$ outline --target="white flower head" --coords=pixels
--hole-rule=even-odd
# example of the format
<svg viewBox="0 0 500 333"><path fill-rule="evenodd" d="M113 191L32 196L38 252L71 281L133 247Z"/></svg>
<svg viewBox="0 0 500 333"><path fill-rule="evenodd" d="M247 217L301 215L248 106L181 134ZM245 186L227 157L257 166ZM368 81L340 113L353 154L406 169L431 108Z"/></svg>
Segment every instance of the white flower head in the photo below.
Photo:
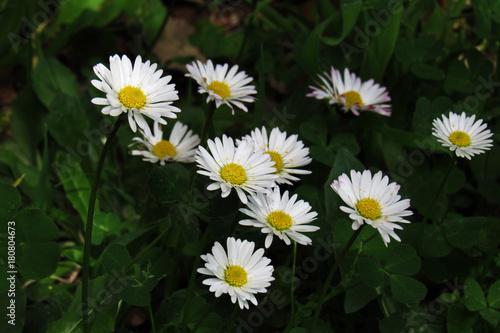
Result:
<svg viewBox="0 0 500 333"><path fill-rule="evenodd" d="M148 135L141 131L143 138L138 137L134 137L133 140L142 145L147 149L132 150L130 154L143 156L143 160L153 163L160 162L160 165L164 165L167 162L180 162L191 163L195 161L194 155L196 154L197 148L200 142L200 139L198 135L193 135L191 130L188 131L188 127L177 120L170 134L169 140L163 140L163 132L159 124L155 122L154 126L154 135ZM134 142L131 146L135 144Z"/></svg>
<svg viewBox="0 0 500 333"><path fill-rule="evenodd" d="M442 119L436 118L433 122L433 134L443 146L448 147L451 151L455 151L456 156L460 157L464 157L470 160L472 156L483 153L485 150L489 150L492 145L493 140L488 138L494 135L488 130L486 130L487 124L481 119L475 120L475 114L468 118L464 112L460 115L450 112L447 118L443 113Z"/></svg>
<svg viewBox="0 0 500 333"><path fill-rule="evenodd" d="M233 303L237 301L241 309L249 307L248 300L255 305L259 304L254 294L267 292L266 288L270 286L270 282L274 280L272 276L274 269L270 264L271 260L266 257L263 257L264 249L258 249L254 253L255 243L230 237L227 240L227 253L219 242L216 242L212 248L212 253L200 256L205 262L205 267L198 268L198 273L208 275L213 277L203 280L203 284L210 286L209 290L217 297L225 293L229 294Z"/></svg>
<svg viewBox="0 0 500 333"><path fill-rule="evenodd" d="M360 111L370 111L378 113L385 116L391 116L391 105L386 103L391 101L386 88L374 83L373 79L361 83L361 79L349 71L346 67L344 71L344 80L339 71L332 66L330 75L324 71L324 76L318 75L321 80L320 87L309 86L314 91L306 95L318 99L328 99L330 104L341 104L343 112L351 111L359 117Z"/></svg>
<svg viewBox="0 0 500 333"><path fill-rule="evenodd" d="M228 72L228 64L214 66L211 60L204 64L198 60L198 61L186 66L189 73L185 75L196 80L199 86L198 93L208 93L207 103L214 100L218 109L223 104L229 106L234 114L233 105L248 113L247 107L242 102L250 103L255 101L254 97L249 95L256 94L255 86L247 84L254 79L248 76L244 71L238 72L238 66L234 65Z"/></svg>
<svg viewBox="0 0 500 333"><path fill-rule="evenodd" d="M245 204L247 203L247 198L244 191L249 193L258 192L268 193L268 188L276 186L275 180L279 177L275 174L276 170L273 162L268 154L264 154L263 151L254 152L253 141L245 141L235 148L233 139L223 134L222 140L217 137L214 141L208 140L208 146L210 153L200 145L197 154L195 158L198 165L202 170L196 171L200 174L210 177L214 182L207 187L208 190L214 190L221 189L223 198L227 197L230 193L232 188L235 189L241 201Z"/></svg>
<svg viewBox="0 0 500 333"><path fill-rule="evenodd" d="M288 138L286 132L281 132L278 127L274 128L268 137L266 129L263 126L261 131L258 127L242 140L253 140L255 151L262 150L271 156L271 160L275 162L276 174L280 177L275 181L279 184L287 184L292 185L291 181L296 181L301 180L297 177L292 174L309 174L312 172L308 170L296 169L311 163L312 160L309 156L309 148L305 148L303 142L298 139L298 135L290 135Z"/></svg>
<svg viewBox="0 0 500 333"><path fill-rule="evenodd" d="M308 225L311 221L315 220L318 214L315 212L309 212L312 208L308 203L301 200L297 201L297 193L289 199L289 192L285 191L281 197L279 187L275 187L272 193L268 195L262 193L258 193L248 197L249 201L247 204L248 209L244 208L239 209L241 212L252 218L239 221L240 225L251 226L261 228L262 233L267 234L265 241L265 247L267 248L272 244L274 234L288 245L291 244L290 238L300 244L305 245L312 245L312 240L301 232L314 232L320 228L316 226Z"/></svg>
<svg viewBox="0 0 500 333"><path fill-rule="evenodd" d="M378 230L386 246L390 241L390 237L401 242L394 229L404 229L396 223L411 223L401 217L413 215L412 211L408 210L410 203L409 199L400 200L401 196L397 194L401 186L394 182L389 184L389 180L388 176L382 177L382 171L377 172L372 178L371 172L367 169L363 173L350 170L351 177L343 174L331 184L332 189L336 192L349 207L341 206L340 209L348 214L353 221L352 227L355 231L365 222Z"/></svg>
<svg viewBox="0 0 500 333"><path fill-rule="evenodd" d="M100 80L92 80L91 82L97 89L106 93L106 98L93 98L92 103L106 106L101 110L104 115L118 116L122 113L127 113L130 126L134 133L139 126L146 134L151 135L151 131L144 117L146 116L162 124L166 124L166 120L161 117L173 118L177 117L175 113L181 110L171 105L173 101L178 100L178 93L175 89L175 84L169 84L171 76L161 77L163 70L156 70L157 63L150 65L149 60L143 63L141 57L137 55L133 67L129 58L123 54L121 59L118 55L110 56L110 69L100 63L94 66L94 71Z"/></svg>

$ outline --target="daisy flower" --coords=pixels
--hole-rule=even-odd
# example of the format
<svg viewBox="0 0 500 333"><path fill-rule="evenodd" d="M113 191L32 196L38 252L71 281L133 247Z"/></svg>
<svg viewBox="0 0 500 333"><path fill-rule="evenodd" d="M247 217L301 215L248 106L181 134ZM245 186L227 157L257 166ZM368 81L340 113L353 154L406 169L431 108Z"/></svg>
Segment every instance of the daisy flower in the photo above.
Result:
<svg viewBox="0 0 500 333"><path fill-rule="evenodd" d="M324 76L318 75L322 82L319 87L309 86L314 91L306 96L318 99L328 99L330 104L341 104L343 112L351 111L359 117L360 111L372 111L388 117L391 115L391 104L385 104L391 100L385 87L380 87L379 84L375 84L373 79L362 83L360 78L356 77L355 73L350 73L347 67L344 71L344 80L339 71L332 66L330 75L324 71Z"/></svg>
<svg viewBox="0 0 500 333"><path fill-rule="evenodd" d="M307 224L316 219L318 214L310 211L312 207L308 203L301 200L297 201L297 193L289 199L289 192L286 190L281 198L279 187L275 187L273 191L270 195L259 193L248 197L249 201L247 204L248 209L244 208L240 208L240 211L253 219L239 220L240 225L259 227L263 233L267 234L265 241L265 247L267 248L272 244L274 234L288 245L291 243L290 238L300 244L304 245L308 245L312 244L312 240L308 237L301 234L301 232L314 232L320 227L308 225Z"/></svg>
<svg viewBox="0 0 500 333"><path fill-rule="evenodd" d="M349 214L349 217L354 221L352 225L353 230L357 230L363 223L367 223L378 230L386 246L390 241L390 237L401 242L394 229L404 229L396 223L411 223L401 217L413 215L412 211L406 210L410 205L410 199L400 200L401 196L397 194L401 186L394 182L389 184L389 178L386 176L382 177L382 171L377 172L372 178L371 172L366 169L363 173L352 170L350 179L345 173L331 184L332 189L336 192L349 207L341 206L340 209Z"/></svg>
<svg viewBox="0 0 500 333"><path fill-rule="evenodd" d="M287 139L287 133L280 131L277 127L272 130L268 138L266 127L262 127L262 131L257 128L251 132L250 136L245 137L246 140L253 140L255 150L262 150L271 156L271 160L275 162L276 173L279 177L275 181L280 184L292 184L289 180L296 181L301 180L291 174L310 174L311 171L299 169L295 169L304 166L310 163L313 160L308 156L309 152L309 148L304 148L303 142L298 139L298 135L290 135Z"/></svg>
<svg viewBox="0 0 500 333"><path fill-rule="evenodd" d="M150 136L143 132L143 138L137 137L133 138L134 141L145 146L146 150L132 150L131 155L139 155L143 156L143 160L153 163L160 162L160 165L164 165L167 162L182 162L191 163L195 161L194 156L196 153L196 149L200 142L200 139L198 135L193 135L191 130L188 131L188 126L177 121L172 130L168 141L163 139L163 131L158 123L154 123L154 135Z"/></svg>
<svg viewBox="0 0 500 333"><path fill-rule="evenodd" d="M216 137L214 141L208 140L208 146L210 153L200 145L195 159L201 169L197 171L200 174L210 177L214 182L207 187L208 190L214 190L221 189L223 198L227 197L230 193L232 188L235 189L241 201L245 204L247 203L247 198L243 191L250 193L257 192L270 192L267 188L275 186L275 181L278 176L274 173L276 169L273 162L268 154L264 154L263 151L254 152L253 146L253 142L248 140L243 140L236 149L232 138L223 135L222 140Z"/></svg>
<svg viewBox="0 0 500 333"><path fill-rule="evenodd" d="M465 111L460 115L450 112L448 118L443 113L442 119L436 118L433 122L433 134L442 145L455 152L457 157L465 157L470 160L473 155L482 153L486 150L489 150L492 145L493 140L488 138L494 135L488 130L486 130L487 124L481 119L475 121L475 114L467 118Z"/></svg>
<svg viewBox="0 0 500 333"><path fill-rule="evenodd" d="M198 90L199 93L208 93L207 103L215 99L217 109L223 104L229 106L234 114L233 105L248 113L247 107L242 102L254 102L255 98L250 94L256 94L255 85L246 85L254 79L248 76L244 71L238 73L238 66L234 65L228 72L228 64L221 65L217 64L215 69L213 63L209 59L205 65L199 60L191 65L186 65L188 72L187 77L192 77L200 86Z"/></svg>
<svg viewBox="0 0 500 333"><path fill-rule="evenodd" d="M149 60L143 63L141 57L137 55L133 67L129 58L123 54L121 60L118 55L110 56L110 70L102 64L94 65L94 72L100 80L92 80L91 82L97 89L106 93L106 98L93 98L92 103L106 106L101 110L104 115L118 116L123 113L127 113L130 126L134 133L139 126L150 137L151 131L144 117L146 116L163 125L167 122L161 117L174 118L178 116L173 112L181 112L177 107L171 105L173 101L178 100L178 93L175 89L175 84L169 84L171 76L161 77L163 70L156 70L157 64L150 65Z"/></svg>
<svg viewBox="0 0 500 333"><path fill-rule="evenodd" d="M230 237L227 240L227 253L219 242L216 242L212 248L212 253L200 256L205 262L205 267L198 268L197 272L205 275L214 276L203 281L203 284L210 286L209 290L217 297L224 293L230 294L232 303L237 301L241 309L245 308L249 308L248 301L252 302L256 306L258 304L254 294L259 293L266 293L266 289L274 279L272 275L274 268L270 264L271 260L266 257L263 257L264 249L258 249L254 253L255 243Z"/></svg>

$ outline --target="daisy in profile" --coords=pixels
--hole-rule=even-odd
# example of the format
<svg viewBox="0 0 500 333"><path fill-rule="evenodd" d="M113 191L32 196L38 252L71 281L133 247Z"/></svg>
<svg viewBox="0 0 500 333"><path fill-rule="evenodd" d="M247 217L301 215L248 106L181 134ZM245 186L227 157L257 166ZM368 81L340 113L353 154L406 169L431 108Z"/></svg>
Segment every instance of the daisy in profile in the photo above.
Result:
<svg viewBox="0 0 500 333"><path fill-rule="evenodd" d="M133 65L128 57L123 55L121 59L118 55L110 56L110 70L102 64L94 65L94 72L100 80L92 80L91 82L97 89L106 93L106 98L93 98L92 103L106 106L101 110L104 115L118 116L123 113L127 113L129 124L134 133L139 126L150 137L151 131L144 117L146 116L161 124L166 124L166 120L161 117L173 118L177 117L175 113L181 110L170 104L178 98L178 93L175 89L175 84L169 84L171 76L161 77L163 70L156 70L157 64L150 65L149 60L143 63L141 57L137 56Z"/></svg>
<svg viewBox="0 0 500 333"><path fill-rule="evenodd" d="M402 217L413 215L412 211L408 210L410 203L409 199L399 200L402 198L398 194L400 186L394 182L389 184L389 178L386 176L382 177L382 171L377 172L372 178L371 172L367 169L361 173L351 169L350 176L343 174L331 184L332 189L336 192L349 207L341 206L340 209L348 214L353 221L352 228L356 231L363 223L367 223L378 230L386 246L390 241L390 237L401 242L394 229L404 229L396 223L411 223Z"/></svg>
<svg viewBox="0 0 500 333"><path fill-rule="evenodd" d="M475 120L475 114L467 118L465 111L460 115L450 112L447 118L443 113L442 119L436 118L433 122L433 134L443 146L448 147L451 151L455 151L456 156L460 157L464 157L470 160L473 155L482 153L486 150L489 150L494 140L490 139L493 135L490 130L486 130L487 124L481 119Z"/></svg>
<svg viewBox="0 0 500 333"><path fill-rule="evenodd" d="M177 120L170 134L169 140L163 140L163 132L159 124L155 122L154 127L154 135L149 136L145 133L142 133L144 138L136 137L132 139L143 146L147 149L136 150L132 150L130 154L143 156L143 160L148 162L155 163L160 162L160 165L164 165L167 162L180 162L191 163L195 161L194 155L196 154L197 148L200 142L200 139L198 135L193 135L191 130L188 131L188 127Z"/></svg>
<svg viewBox="0 0 500 333"><path fill-rule="evenodd" d="M198 268L198 273L214 277L203 280L203 284L210 286L209 290L215 293L216 298L225 293L230 295L232 303L238 302L241 309L249 307L248 301L252 302L256 306L258 304L254 294L261 293L266 293L266 288L270 286L270 282L274 280L272 276L274 269L270 264L271 260L266 257L263 257L264 249L258 249L254 253L255 243L230 237L227 240L227 253L219 242L216 242L212 248L212 253L200 256L205 262L205 267Z"/></svg>
<svg viewBox="0 0 500 333"><path fill-rule="evenodd" d="M352 111L357 117L363 111L370 111L378 113L385 116L391 116L391 105L386 103L391 101L385 87L380 87L379 84L375 84L373 78L366 82L362 82L354 73L350 73L347 67L344 71L344 80L339 71L332 66L330 75L324 71L324 76L318 75L322 82L319 87L309 86L314 91L306 95L318 99L328 99L330 104L341 104L343 112Z"/></svg>
<svg viewBox="0 0 500 333"><path fill-rule="evenodd" d="M292 174L311 174L310 170L296 169L309 164L312 160L309 156L309 148L305 148L303 142L298 139L298 135L290 135L287 139L287 133L280 131L277 127L272 130L269 136L264 126L261 131L257 128L244 138L247 140L253 140L255 150L262 150L271 156L271 160L275 162L276 174L279 176L276 181L279 184L287 184L292 185L291 181L296 181L301 180L297 177Z"/></svg>
<svg viewBox="0 0 500 333"><path fill-rule="evenodd" d="M248 76L244 71L238 72L238 66L234 65L228 72L228 64L222 65L218 64L214 67L213 63L209 59L205 65L199 59L198 61L186 66L189 73L185 75L196 80L199 86L198 92L202 94L207 92L208 96L206 102L215 101L217 109L223 104L229 106L234 114L233 105L248 113L247 107L242 102L250 103L255 101L254 97L249 95L256 94L255 86L248 84L254 79Z"/></svg>
<svg viewBox="0 0 500 333"><path fill-rule="evenodd" d="M268 154L265 154L261 151L254 152L253 146L253 142L248 140L243 140L237 148L235 148L233 139L223 134L222 140L216 137L214 141L209 139L207 143L210 153L200 145L195 159L201 169L197 171L200 174L210 177L214 182L207 187L208 190L214 190L221 189L223 198L227 197L230 193L232 188L235 189L241 201L245 204L247 203L247 198L244 191L251 193L258 192L269 193L268 188L275 186L275 181L278 176L275 173L276 169L273 162Z"/></svg>
<svg viewBox="0 0 500 333"><path fill-rule="evenodd" d="M308 225L311 221L315 220L318 214L310 211L312 207L308 203L301 200L297 201L297 193L289 199L289 192L285 191L281 197L279 187L275 187L270 195L266 195L262 193L258 193L248 197L249 201L247 204L248 209L242 207L240 211L252 219L241 220L238 224L261 228L262 233L267 234L265 241L265 247L268 248L272 243L274 235L285 242L289 246L291 243L290 238L300 244L304 245L308 245L312 244L312 240L308 237L300 233L303 232L314 232L320 228L316 226Z"/></svg>

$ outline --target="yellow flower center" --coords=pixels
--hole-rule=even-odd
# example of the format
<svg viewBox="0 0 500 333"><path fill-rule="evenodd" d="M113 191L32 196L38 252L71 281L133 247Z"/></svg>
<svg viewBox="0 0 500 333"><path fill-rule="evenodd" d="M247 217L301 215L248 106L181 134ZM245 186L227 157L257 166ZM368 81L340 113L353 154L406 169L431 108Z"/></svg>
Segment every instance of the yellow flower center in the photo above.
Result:
<svg viewBox="0 0 500 333"><path fill-rule="evenodd" d="M345 104L349 106L353 106L354 104L358 104L361 108L362 106L363 108L364 104L361 97L359 93L355 91L347 91L349 92L345 92L342 96L344 96L345 100Z"/></svg>
<svg viewBox="0 0 500 333"><path fill-rule="evenodd" d="M140 88L136 87L126 86L118 92L118 99L122 105L128 108L133 108L140 109L145 105L146 101L146 96Z"/></svg>
<svg viewBox="0 0 500 333"><path fill-rule="evenodd" d="M275 229L278 231L289 230L292 225L292 219L290 215L280 210L276 211L274 211L269 214L267 218L267 222Z"/></svg>
<svg viewBox="0 0 500 333"><path fill-rule="evenodd" d="M157 156L157 157L161 159L167 156L175 157L176 155L176 150L172 143L168 141L164 140L161 140L161 141L155 144L152 150L153 154Z"/></svg>
<svg viewBox="0 0 500 333"><path fill-rule="evenodd" d="M274 167L278 170L274 173L278 173L282 171L283 167L283 159L281 155L277 152L271 151L264 151L271 156L271 160L275 162L275 163Z"/></svg>
<svg viewBox="0 0 500 333"><path fill-rule="evenodd" d="M457 146L462 147L466 147L470 145L471 141L471 137L466 133L462 131L456 131L451 133L449 138L452 143Z"/></svg>
<svg viewBox="0 0 500 333"><path fill-rule="evenodd" d="M229 163L222 168L220 174L222 179L234 185L240 185L244 183L247 179L245 170L241 165L234 163Z"/></svg>
<svg viewBox="0 0 500 333"><path fill-rule="evenodd" d="M361 200L356 204L356 208L360 215L366 218L371 220L375 220L380 217L381 213L380 205L379 204L376 200L370 198L366 198Z"/></svg>
<svg viewBox="0 0 500 333"><path fill-rule="evenodd" d="M212 91L223 99L230 97L230 89L227 83L222 82L218 81L212 81L208 87L206 88Z"/></svg>
<svg viewBox="0 0 500 333"><path fill-rule="evenodd" d="M224 275L225 281L230 285L236 287L240 287L244 285L248 280L248 276L247 273L244 268L241 267L237 265L231 265L226 268Z"/></svg>

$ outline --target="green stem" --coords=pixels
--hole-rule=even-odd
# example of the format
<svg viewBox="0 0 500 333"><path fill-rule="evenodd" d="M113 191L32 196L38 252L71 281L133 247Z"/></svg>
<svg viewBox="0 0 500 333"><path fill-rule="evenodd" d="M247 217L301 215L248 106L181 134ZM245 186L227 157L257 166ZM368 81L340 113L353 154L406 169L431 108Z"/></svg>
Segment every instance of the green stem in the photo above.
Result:
<svg viewBox="0 0 500 333"><path fill-rule="evenodd" d="M355 231L339 255L327 278L325 283L323 286L315 313L312 325L311 332L313 332L318 318L322 308L327 291L330 285L332 279L344 257L347 253L354 242L361 232L365 224L363 224Z"/></svg>
<svg viewBox="0 0 500 333"><path fill-rule="evenodd" d="M157 243L161 240L161 238L171 229L167 227L165 227L165 228L152 242L148 244L148 246L137 255L132 261L127 264L123 270L123 272L125 272L134 264Z"/></svg>
<svg viewBox="0 0 500 333"><path fill-rule="evenodd" d="M453 158L444 178L443 179L437 192L432 200L430 205L424 217L424 219L422 225L425 225L427 222L430 214L439 196L444 188L445 185L455 163L457 158L455 153L454 155L453 153Z"/></svg>
<svg viewBox="0 0 500 333"><path fill-rule="evenodd" d="M89 333L88 308L88 287L89 281L90 259L91 242L94 213L98 187L101 173L104 165L105 159L114 138L118 130L123 122L124 118L119 117L116 121L112 130L104 146L98 161L96 172L90 196L86 227L84 249L82 283L82 311L83 333Z"/></svg>
<svg viewBox="0 0 500 333"><path fill-rule="evenodd" d="M254 20L256 8L257 8L257 0L253 0L252 3L252 7L250 16L249 21L249 26L245 26L245 34L241 45L237 55L235 63L237 63L240 61L243 54L244 49L247 43L250 33L252 26L253 28L252 21Z"/></svg>
<svg viewBox="0 0 500 333"><path fill-rule="evenodd" d="M216 108L215 105L211 106L210 104L209 109L207 116L202 134L200 143L204 146L206 146L206 141L210 125L212 122L213 116Z"/></svg>
<svg viewBox="0 0 500 333"><path fill-rule="evenodd" d="M151 324L152 328L152 332L155 333L156 333L156 331L154 319L152 311L151 304L148 304L148 306L150 317Z"/></svg>
<svg viewBox="0 0 500 333"><path fill-rule="evenodd" d="M238 302L236 302L232 313L231 316L229 323L227 327L227 333L228 333L232 332L235 322L237 313L238 313L239 306Z"/></svg>
<svg viewBox="0 0 500 333"><path fill-rule="evenodd" d="M297 247L297 243L298 242L294 241L293 259L292 268L292 272L291 291L290 290L291 297L290 295L291 303L291 321L294 316L294 290L295 278L296 258Z"/></svg>

